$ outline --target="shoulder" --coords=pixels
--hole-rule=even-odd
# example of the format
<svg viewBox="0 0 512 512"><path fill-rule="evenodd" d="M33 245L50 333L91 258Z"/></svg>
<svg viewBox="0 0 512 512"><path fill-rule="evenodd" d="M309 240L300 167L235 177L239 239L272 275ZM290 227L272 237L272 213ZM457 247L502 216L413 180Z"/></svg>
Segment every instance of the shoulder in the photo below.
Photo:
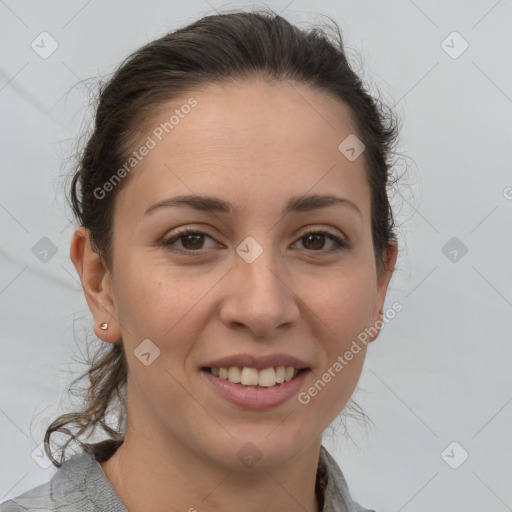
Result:
<svg viewBox="0 0 512 512"><path fill-rule="evenodd" d="M65 462L53 476L50 481L29 490L18 496L0 504L0 512L17 512L21 511L38 512L54 511L63 512L96 512L104 510L122 512L126 512L126 509L111 486L100 466L96 461L93 454L88 451L84 451Z"/></svg>
<svg viewBox="0 0 512 512"><path fill-rule="evenodd" d="M89 453L84 452L66 461L53 476L50 481L33 488L18 496L7 501L0 505L0 512L29 511L54 511L65 512L73 510L94 511L93 507L86 504L87 497L85 485L92 461Z"/></svg>
<svg viewBox="0 0 512 512"><path fill-rule="evenodd" d="M375 510L365 508L355 501L351 497L347 483L340 468L334 459L323 445L321 446L319 463L317 475L318 482L323 492L324 502L323 512L376 512Z"/></svg>
<svg viewBox="0 0 512 512"><path fill-rule="evenodd" d="M27 491L23 494L0 504L0 512L13 512L33 510L55 510L49 506L51 506L51 482L46 483Z"/></svg>
<svg viewBox="0 0 512 512"><path fill-rule="evenodd" d="M358 512L378 512L373 509L368 509L362 506L358 503L354 501L353 503L355 508L355 511Z"/></svg>

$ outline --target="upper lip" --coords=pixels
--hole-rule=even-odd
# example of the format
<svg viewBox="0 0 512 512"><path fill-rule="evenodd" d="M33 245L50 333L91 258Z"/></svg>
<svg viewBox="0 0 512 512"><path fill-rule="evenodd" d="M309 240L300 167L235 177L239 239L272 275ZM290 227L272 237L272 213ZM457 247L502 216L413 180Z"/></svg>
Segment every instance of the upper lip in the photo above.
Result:
<svg viewBox="0 0 512 512"><path fill-rule="evenodd" d="M240 367L254 368L260 370L272 367L284 366L287 367L291 366L300 370L301 369L309 368L308 364L299 358L286 354L281 353L279 354L272 354L264 356L256 356L249 354L241 354L228 356L211 361L201 367L216 368L227 368L235 366Z"/></svg>

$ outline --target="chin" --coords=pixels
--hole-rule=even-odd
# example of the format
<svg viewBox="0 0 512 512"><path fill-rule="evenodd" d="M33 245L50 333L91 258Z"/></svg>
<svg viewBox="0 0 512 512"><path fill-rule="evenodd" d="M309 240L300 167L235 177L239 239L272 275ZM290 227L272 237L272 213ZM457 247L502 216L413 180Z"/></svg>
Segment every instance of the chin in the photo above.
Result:
<svg viewBox="0 0 512 512"><path fill-rule="evenodd" d="M210 457L224 467L232 471L240 471L246 469L269 469L286 463L300 453L312 441L301 438L299 432L290 432L285 429L279 430L279 427L272 432L272 428L264 427L251 427L247 429L241 429L228 440L225 437L209 446Z"/></svg>

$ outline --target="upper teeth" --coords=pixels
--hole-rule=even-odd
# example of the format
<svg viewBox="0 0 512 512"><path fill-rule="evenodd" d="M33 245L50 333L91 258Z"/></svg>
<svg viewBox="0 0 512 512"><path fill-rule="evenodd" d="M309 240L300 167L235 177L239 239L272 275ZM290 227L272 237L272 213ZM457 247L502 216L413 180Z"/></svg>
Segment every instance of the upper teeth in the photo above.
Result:
<svg viewBox="0 0 512 512"><path fill-rule="evenodd" d="M211 368L211 373L216 376L234 383L240 383L244 385L257 385L265 387L271 387L278 383L282 383L291 380L300 371L293 367L278 366L275 369L272 367L261 370L245 367L242 368L234 366L227 368Z"/></svg>

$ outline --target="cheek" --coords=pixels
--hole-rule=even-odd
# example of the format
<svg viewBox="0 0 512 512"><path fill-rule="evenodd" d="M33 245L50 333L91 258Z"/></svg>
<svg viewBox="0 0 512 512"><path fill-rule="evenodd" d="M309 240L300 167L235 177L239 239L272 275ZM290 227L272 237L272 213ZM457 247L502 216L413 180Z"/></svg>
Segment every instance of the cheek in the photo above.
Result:
<svg viewBox="0 0 512 512"><path fill-rule="evenodd" d="M365 357L367 344L361 342L360 336L370 324L376 298L375 275L371 265L354 265L338 272L327 281L316 281L316 294L310 294L308 299L310 307L317 315L323 332L316 334L321 341L324 354L320 367L317 371L314 389L310 389L312 395L318 396L315 407L322 409L325 415L333 419L336 413L345 406L356 386L361 373ZM332 418L327 411L332 413Z"/></svg>
<svg viewBox="0 0 512 512"><path fill-rule="evenodd" d="M190 307L187 298L194 294L194 286L188 286L185 281L171 266L153 262L147 259L135 259L119 269L117 276L116 299L118 306L117 310L121 321L129 332L135 331L152 326L150 330L156 333L159 329L170 328Z"/></svg>
<svg viewBox="0 0 512 512"><path fill-rule="evenodd" d="M316 371L315 376L298 396L299 403L304 407L304 413L301 420L302 429L316 431L323 431L341 412L345 408L357 385L362 369L365 357L366 347L362 347L356 355L351 352L348 361L346 356L350 343L345 344L340 343L337 348L330 352L327 363Z"/></svg>
<svg viewBox="0 0 512 512"><path fill-rule="evenodd" d="M305 302L316 314L320 320L326 327L329 334L328 338L330 350L336 349L340 350L369 325L376 298L376 289L374 273L370 266L347 266L347 268L341 269L335 273L330 274L328 278L318 280L304 289L316 290L305 295Z"/></svg>
<svg viewBox="0 0 512 512"><path fill-rule="evenodd" d="M117 273L116 299L118 318L122 327L124 343L133 362L133 352L143 340L150 339L160 350L160 362L176 371L181 372L193 345L189 340L194 340L199 338L205 322L208 318L205 308L208 301L207 293L221 277L214 272L200 274L196 268L189 272L179 271L167 263L136 260L131 264L126 266Z"/></svg>

